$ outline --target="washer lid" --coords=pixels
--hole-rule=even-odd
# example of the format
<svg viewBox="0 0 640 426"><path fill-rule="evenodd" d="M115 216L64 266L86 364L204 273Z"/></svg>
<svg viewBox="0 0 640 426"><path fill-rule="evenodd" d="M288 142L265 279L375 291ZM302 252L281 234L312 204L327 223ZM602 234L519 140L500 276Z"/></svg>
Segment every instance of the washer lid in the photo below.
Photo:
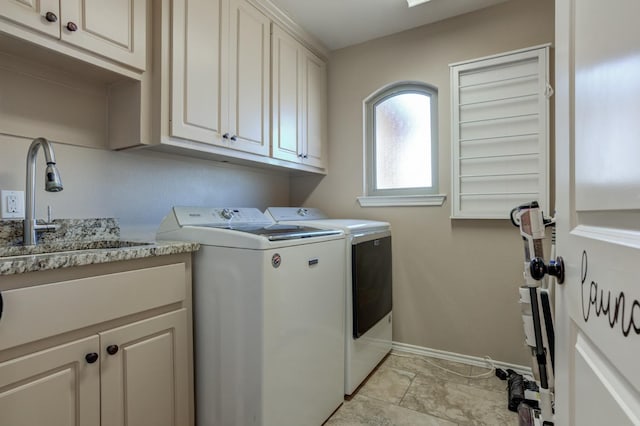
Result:
<svg viewBox="0 0 640 426"><path fill-rule="evenodd" d="M339 235L342 231L335 229L320 229L307 226L294 225L290 224L278 224L258 229L237 229L240 231L248 232L257 235L263 236L272 241L276 241L316 237L334 235Z"/></svg>

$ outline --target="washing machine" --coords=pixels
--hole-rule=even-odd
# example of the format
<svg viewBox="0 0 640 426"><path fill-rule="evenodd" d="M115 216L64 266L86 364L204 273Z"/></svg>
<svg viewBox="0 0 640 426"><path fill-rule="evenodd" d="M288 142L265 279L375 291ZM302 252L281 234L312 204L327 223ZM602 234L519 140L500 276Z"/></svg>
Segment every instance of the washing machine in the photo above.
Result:
<svg viewBox="0 0 640 426"><path fill-rule="evenodd" d="M196 403L196 422L198 426L231 425L243 426L252 425L278 426L321 425L343 402L345 297L343 287L345 268L345 252L344 233L340 230L276 224L258 209L238 208L174 207L161 224L157 234L158 240L198 241L202 247L195 255L193 265L193 291Z"/></svg>
<svg viewBox="0 0 640 426"><path fill-rule="evenodd" d="M264 212L280 224L300 224L327 229L342 229L346 235L345 243L346 267L344 280L346 304L345 309L345 382L344 393L351 396L367 377L392 349L392 263L391 230L388 222L353 219L332 219L319 209L313 208L283 207L270 207Z"/></svg>

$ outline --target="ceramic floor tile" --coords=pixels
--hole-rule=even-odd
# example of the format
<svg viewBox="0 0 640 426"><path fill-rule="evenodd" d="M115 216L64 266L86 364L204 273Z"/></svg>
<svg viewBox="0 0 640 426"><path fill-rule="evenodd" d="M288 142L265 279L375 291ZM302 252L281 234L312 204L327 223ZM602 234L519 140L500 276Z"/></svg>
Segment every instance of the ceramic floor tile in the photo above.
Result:
<svg viewBox="0 0 640 426"><path fill-rule="evenodd" d="M398 404L408 389L415 375L414 373L387 367L382 365L368 380L362 388L358 392L358 394L396 404Z"/></svg>
<svg viewBox="0 0 640 426"><path fill-rule="evenodd" d="M499 378L495 376L495 372L491 372L491 373L488 377L472 378L468 379L468 384L471 386L480 388L496 392L500 392L504 394L506 401L507 395L507 381L500 380ZM473 376L488 372L489 370L486 368L476 366L472 366L471 369L470 375Z"/></svg>
<svg viewBox="0 0 640 426"><path fill-rule="evenodd" d="M328 426L442 426L454 426L457 424L447 420L408 409L382 401L358 394L350 401L345 401L338 411L324 424Z"/></svg>
<svg viewBox="0 0 640 426"><path fill-rule="evenodd" d="M399 406L449 420L461 425L518 426L517 414L508 411L506 397L503 392L494 392L463 384L417 375Z"/></svg>
<svg viewBox="0 0 640 426"><path fill-rule="evenodd" d="M454 374L438 367L439 366L467 376L470 374L471 368L469 365L459 363L445 360L416 355L392 353L383 364L384 366L407 371L424 376L442 379L456 383L467 384L468 378Z"/></svg>
<svg viewBox="0 0 640 426"><path fill-rule="evenodd" d="M517 415L507 410L506 382L499 380L495 375L485 378L470 379L436 368L435 364L467 376L479 374L488 370L459 363L404 353L392 353L358 392L351 401L345 401L342 407L327 421L327 425L349 426L364 425L404 426L415 425L505 426L518 425Z"/></svg>

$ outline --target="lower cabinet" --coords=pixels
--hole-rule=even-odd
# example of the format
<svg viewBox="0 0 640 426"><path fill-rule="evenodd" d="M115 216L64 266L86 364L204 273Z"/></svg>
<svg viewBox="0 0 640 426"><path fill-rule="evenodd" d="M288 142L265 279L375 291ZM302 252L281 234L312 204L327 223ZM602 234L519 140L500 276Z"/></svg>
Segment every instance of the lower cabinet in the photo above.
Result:
<svg viewBox="0 0 640 426"><path fill-rule="evenodd" d="M0 324L0 426L193 426L193 383L190 256L181 256L166 261L159 257L148 261L148 267L140 267L140 262L129 268L125 262L115 262L108 267L95 266L97 273L57 271L51 273L51 280L38 273L4 278L0 283L0 290L4 303ZM41 282L32 286L31 277Z"/></svg>
<svg viewBox="0 0 640 426"><path fill-rule="evenodd" d="M90 355L95 354L97 359L100 348L98 335L83 339L4 362L0 364L0 426L33 426L37 425L58 426L100 426L100 362L89 363L86 358L93 359Z"/></svg>
<svg viewBox="0 0 640 426"><path fill-rule="evenodd" d="M187 317L185 308L106 331L93 336L14 359L0 364L0 426L60 425L105 426L127 425L150 426L179 426L188 424L188 405Z"/></svg>
<svg viewBox="0 0 640 426"><path fill-rule="evenodd" d="M100 353L102 426L146 425L151 426L182 426L188 423L187 360L186 311L183 309L100 333Z"/></svg>

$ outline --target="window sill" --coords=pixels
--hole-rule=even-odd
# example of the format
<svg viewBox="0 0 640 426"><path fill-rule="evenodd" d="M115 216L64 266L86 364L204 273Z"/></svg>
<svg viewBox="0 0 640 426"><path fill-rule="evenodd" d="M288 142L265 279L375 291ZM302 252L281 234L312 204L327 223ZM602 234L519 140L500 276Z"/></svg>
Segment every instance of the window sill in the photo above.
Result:
<svg viewBox="0 0 640 426"><path fill-rule="evenodd" d="M396 206L442 206L446 198L446 194L436 194L432 195L408 196L366 196L356 197L361 207L373 207Z"/></svg>

